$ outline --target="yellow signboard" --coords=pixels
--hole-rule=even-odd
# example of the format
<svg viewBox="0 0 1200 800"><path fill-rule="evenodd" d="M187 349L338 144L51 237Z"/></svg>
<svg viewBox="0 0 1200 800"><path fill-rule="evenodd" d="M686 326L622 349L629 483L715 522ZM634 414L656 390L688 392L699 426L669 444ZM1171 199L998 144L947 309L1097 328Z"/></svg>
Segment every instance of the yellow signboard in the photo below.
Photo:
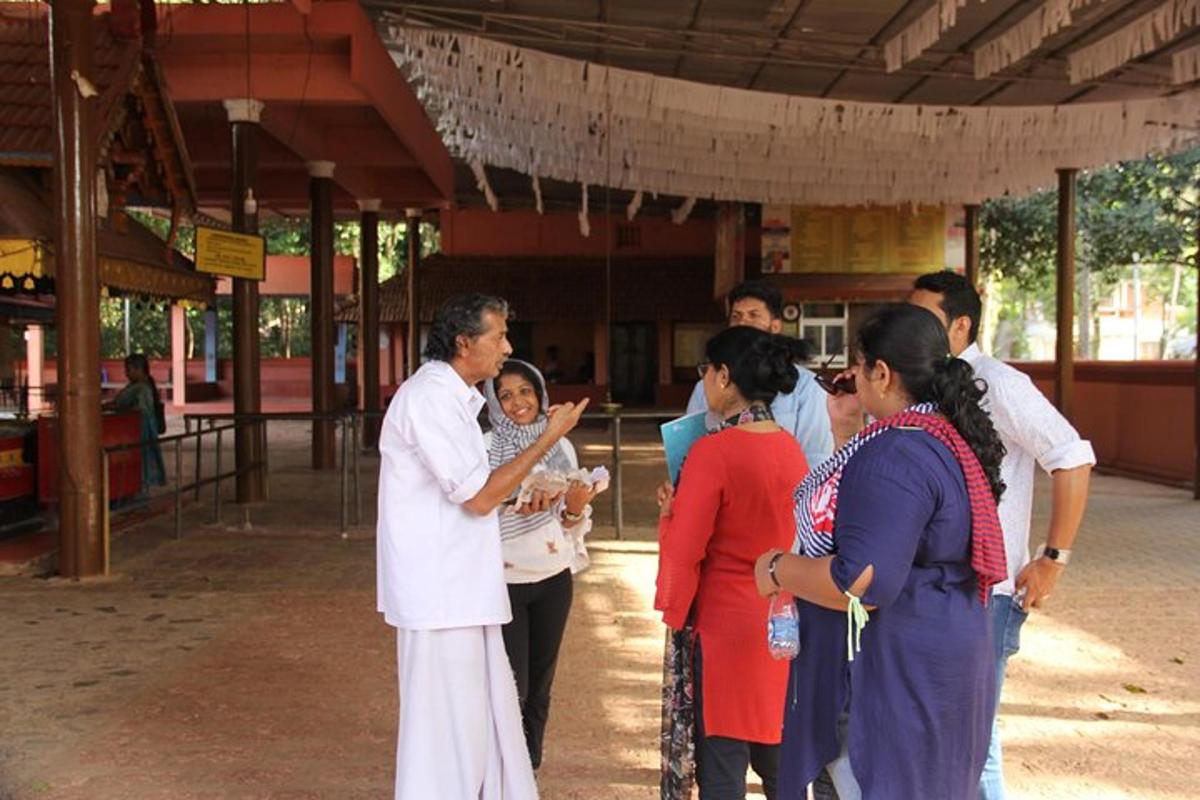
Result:
<svg viewBox="0 0 1200 800"><path fill-rule="evenodd" d="M863 208L796 206L774 206L763 210L764 242L764 272L843 273L921 273L940 268L944 265L946 234L945 211L940 207L871 207Z"/></svg>
<svg viewBox="0 0 1200 800"><path fill-rule="evenodd" d="M197 270L208 273L258 281L265 280L265 243L261 236L236 233L205 227L196 226L196 249L195 262Z"/></svg>

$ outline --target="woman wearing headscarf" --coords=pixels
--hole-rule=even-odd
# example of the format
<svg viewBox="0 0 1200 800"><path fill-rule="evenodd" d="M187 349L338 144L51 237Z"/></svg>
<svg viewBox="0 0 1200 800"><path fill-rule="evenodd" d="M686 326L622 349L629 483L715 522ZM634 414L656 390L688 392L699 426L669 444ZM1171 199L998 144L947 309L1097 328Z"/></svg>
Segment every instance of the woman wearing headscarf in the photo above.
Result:
<svg viewBox="0 0 1200 800"><path fill-rule="evenodd" d="M146 491L149 487L166 485L165 468L157 438L164 432L160 427L161 403L155 383L151 375L147 358L144 354L136 353L125 358L124 365L129 382L105 407L117 410L135 410L140 413L141 421L142 490Z"/></svg>
<svg viewBox="0 0 1200 800"><path fill-rule="evenodd" d="M995 502L1004 490L999 470L1004 450L987 414L978 405L985 391L966 362L950 357L947 334L935 315L917 306L888 306L862 324L857 335L853 390L830 401L835 420L875 418L805 479L796 492L796 540L791 554L771 549L756 562L760 593L789 592L799 601L801 651L792 664L781 756L780 797L804 798L806 785L827 770L841 800L892 798L976 798L989 741L995 677L987 604L992 585L1007 572Z"/></svg>
<svg viewBox="0 0 1200 800"><path fill-rule="evenodd" d="M687 753L692 750L701 800L742 800L746 795L746 770L751 765L762 781L767 799L774 800L788 662L773 659L767 643L768 602L755 591L754 562L764 547L784 547L794 538L791 492L809 470L803 451L790 433L775 422L769 405L778 393L793 391L797 380L796 364L805 349L797 340L748 327L732 327L714 336L705 346L706 362L699 367L708 408L723 420L721 430L694 442L682 467L677 491L667 482L658 490L660 554L655 605L672 631L668 647L664 709L662 797L689 798L692 772Z"/></svg>
<svg viewBox="0 0 1200 800"><path fill-rule="evenodd" d="M527 745L534 770L540 766L556 663L573 597L573 575L588 564L583 538L590 529L592 489L581 482L572 482L560 499L547 510L524 514L510 508L500 514L501 544L513 619L502 628L505 645L516 679ZM541 373L529 363L514 359L506 362L496 378L484 384L491 430L485 437L491 469L496 469L515 458L541 436L546 427L549 399ZM578 469L578 460L572 444L564 437L543 457L534 471L565 473Z"/></svg>

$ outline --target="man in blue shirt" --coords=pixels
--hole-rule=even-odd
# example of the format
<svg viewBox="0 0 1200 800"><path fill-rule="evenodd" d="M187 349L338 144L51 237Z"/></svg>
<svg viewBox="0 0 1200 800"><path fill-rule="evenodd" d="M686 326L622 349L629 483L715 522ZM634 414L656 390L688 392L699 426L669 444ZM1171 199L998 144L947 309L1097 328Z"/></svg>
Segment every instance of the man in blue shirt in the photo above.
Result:
<svg viewBox="0 0 1200 800"><path fill-rule="evenodd" d="M800 445L811 468L828 458L833 452L833 435L826 405L825 393L816 382L814 374L804 366L796 365L798 380L795 389L790 394L779 394L770 406L777 424L791 433ZM775 334L782 331L782 296L778 289L764 281L753 280L740 283L729 293L730 326L745 325ZM687 413L707 412L707 406L702 382L698 382L688 402ZM721 422L709 413L708 427L715 430Z"/></svg>

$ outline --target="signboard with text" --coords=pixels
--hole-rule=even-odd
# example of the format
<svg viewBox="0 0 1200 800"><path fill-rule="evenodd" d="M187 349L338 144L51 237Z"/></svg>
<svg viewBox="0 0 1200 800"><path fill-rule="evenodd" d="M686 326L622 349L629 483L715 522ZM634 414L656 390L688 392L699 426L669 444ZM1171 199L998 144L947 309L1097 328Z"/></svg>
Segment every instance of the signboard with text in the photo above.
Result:
<svg viewBox="0 0 1200 800"><path fill-rule="evenodd" d="M265 242L262 236L236 233L197 225L195 262L197 270L208 273L250 280L261 281L265 279Z"/></svg>

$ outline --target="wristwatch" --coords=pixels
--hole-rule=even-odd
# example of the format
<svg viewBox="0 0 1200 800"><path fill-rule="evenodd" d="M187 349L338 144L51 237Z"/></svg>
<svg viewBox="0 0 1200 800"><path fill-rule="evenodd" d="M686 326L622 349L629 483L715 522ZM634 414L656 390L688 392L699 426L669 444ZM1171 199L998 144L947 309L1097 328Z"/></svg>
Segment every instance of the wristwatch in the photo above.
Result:
<svg viewBox="0 0 1200 800"><path fill-rule="evenodd" d="M1046 545L1041 545L1038 549L1035 558L1039 558L1044 557L1054 562L1060 566L1067 566L1071 557L1071 550L1054 548Z"/></svg>

